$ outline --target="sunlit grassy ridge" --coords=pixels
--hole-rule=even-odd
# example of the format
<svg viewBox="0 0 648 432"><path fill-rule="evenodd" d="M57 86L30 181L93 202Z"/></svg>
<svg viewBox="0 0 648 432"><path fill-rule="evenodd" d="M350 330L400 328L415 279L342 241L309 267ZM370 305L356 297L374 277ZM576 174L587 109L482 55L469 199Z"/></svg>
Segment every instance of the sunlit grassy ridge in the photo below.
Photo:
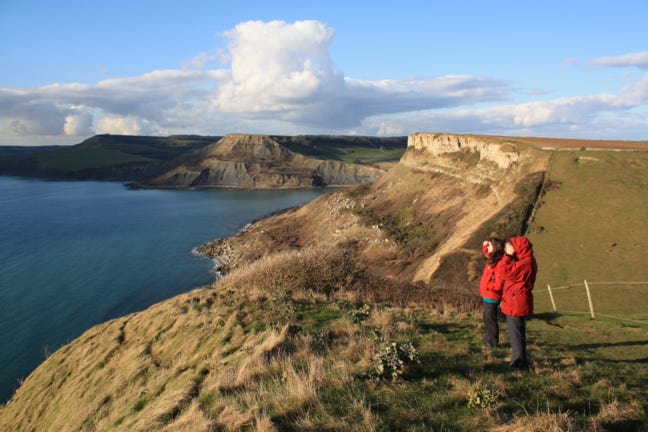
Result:
<svg viewBox="0 0 648 432"><path fill-rule="evenodd" d="M536 288L545 289L547 284L557 287L580 283L586 280L593 282L648 282L648 152L612 152L606 151L580 152L555 152L549 175L548 192L543 196L529 235L533 243L540 266ZM629 314L638 319L648 320L648 285L596 284L590 286L595 309L602 313ZM584 286L555 291L558 310L588 312L587 299ZM537 296L539 311L551 311L548 293Z"/></svg>

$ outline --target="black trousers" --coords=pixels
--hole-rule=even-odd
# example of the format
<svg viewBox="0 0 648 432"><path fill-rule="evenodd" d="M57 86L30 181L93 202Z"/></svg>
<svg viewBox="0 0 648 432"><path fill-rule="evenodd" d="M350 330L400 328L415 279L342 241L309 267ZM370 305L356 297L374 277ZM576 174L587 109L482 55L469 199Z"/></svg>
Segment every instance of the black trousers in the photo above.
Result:
<svg viewBox="0 0 648 432"><path fill-rule="evenodd" d="M507 334L508 334L512 350L512 356L510 366L514 367L525 368L527 367L526 327L526 317L506 316L507 326Z"/></svg>
<svg viewBox="0 0 648 432"><path fill-rule="evenodd" d="M498 346L499 338L498 313L499 305L498 303L490 303L483 300L483 311L484 333L484 342L487 347L491 348L495 348Z"/></svg>

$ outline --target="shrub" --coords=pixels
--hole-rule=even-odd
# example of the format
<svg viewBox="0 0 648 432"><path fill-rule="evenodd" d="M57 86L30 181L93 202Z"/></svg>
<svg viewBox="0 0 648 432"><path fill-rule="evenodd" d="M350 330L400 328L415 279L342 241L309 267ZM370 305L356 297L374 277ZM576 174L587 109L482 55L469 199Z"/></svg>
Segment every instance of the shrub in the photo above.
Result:
<svg viewBox="0 0 648 432"><path fill-rule="evenodd" d="M349 311L348 315L351 321L355 324L360 324L366 320L369 317L371 310L370 306L366 304L362 304L362 305Z"/></svg>
<svg viewBox="0 0 648 432"><path fill-rule="evenodd" d="M373 365L375 374L380 377L389 377L394 380L403 375L407 366L419 362L418 354L416 349L409 340L401 344L396 342L391 341L380 338L379 343L378 350L374 357Z"/></svg>
<svg viewBox="0 0 648 432"><path fill-rule="evenodd" d="M469 408L489 408L494 405L498 401L495 395L489 388L484 388L481 382L476 382L478 383L473 384L469 390L467 395Z"/></svg>

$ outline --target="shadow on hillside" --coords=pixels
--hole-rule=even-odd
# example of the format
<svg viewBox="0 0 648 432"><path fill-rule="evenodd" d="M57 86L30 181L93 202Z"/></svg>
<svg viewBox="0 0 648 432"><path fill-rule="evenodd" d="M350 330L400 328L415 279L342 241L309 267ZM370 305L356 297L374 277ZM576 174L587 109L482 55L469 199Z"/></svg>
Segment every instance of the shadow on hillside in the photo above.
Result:
<svg viewBox="0 0 648 432"><path fill-rule="evenodd" d="M553 321L557 319L561 316L559 313L555 312L546 312L544 313L534 314L528 319L531 320L541 320L553 325L559 325L553 322Z"/></svg>
<svg viewBox="0 0 648 432"><path fill-rule="evenodd" d="M638 341L632 341L612 342L608 343L608 342L594 343L582 344L570 345L569 344L570 348L579 349L593 349L615 347L646 346L644 347L648 348L648 340L640 340Z"/></svg>

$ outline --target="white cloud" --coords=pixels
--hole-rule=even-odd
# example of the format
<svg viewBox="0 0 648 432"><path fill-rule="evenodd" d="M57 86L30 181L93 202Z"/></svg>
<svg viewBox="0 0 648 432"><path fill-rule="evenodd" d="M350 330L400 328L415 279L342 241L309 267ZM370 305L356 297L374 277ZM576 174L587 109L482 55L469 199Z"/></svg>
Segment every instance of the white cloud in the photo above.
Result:
<svg viewBox="0 0 648 432"><path fill-rule="evenodd" d="M608 95L562 98L546 101L540 101L475 109L429 110L401 115L396 119L381 117L367 119L364 123L365 128L378 134L399 127L404 127L409 133L417 131L443 131L447 132L523 136L545 136L595 138L593 131L603 135L597 138L612 137L619 139L635 139L639 136L645 137L648 114L640 105L632 105L624 96Z"/></svg>
<svg viewBox="0 0 648 432"><path fill-rule="evenodd" d="M628 83L613 95L587 95L502 105L513 97L510 83L495 78L466 75L454 75L396 80L361 80L346 76L335 67L329 53L335 34L333 29L318 21L299 21L294 23L250 21L222 34L227 44L227 52L200 53L180 69L154 71L137 76L104 80L91 84L68 83L21 89L0 88L0 144L27 140L50 142L56 137L70 136L70 144L91 133L132 134L170 134L185 133L219 135L235 132L282 134L303 134L307 133L405 135L415 131L428 130L468 133L525 134L596 137L612 137L635 132L642 137L640 122L645 121L648 98L648 75ZM648 66L648 51L616 57L605 57L589 62L595 66ZM536 99L547 96L547 89L517 95ZM221 69L210 69L210 63L221 61Z"/></svg>
<svg viewBox="0 0 648 432"><path fill-rule="evenodd" d="M643 52L631 53L617 56L603 57L590 61L588 65L596 67L637 67L643 69L648 69L648 51L641 51Z"/></svg>
<svg viewBox="0 0 648 432"><path fill-rule="evenodd" d="M108 115L101 118L94 127L96 134L134 135L137 135L150 133L149 129L149 125L146 121L132 117L124 117Z"/></svg>
<svg viewBox="0 0 648 432"><path fill-rule="evenodd" d="M302 21L291 24L280 21L266 23L255 21L241 24L225 35L228 39L231 58L231 80L223 84L213 100L213 107L221 111L241 114L249 118L282 120L306 126L327 129L357 127L367 116L429 108L444 107L498 100L504 96L506 85L498 80L463 76L448 76L424 79L367 81L348 78L334 68L329 55L329 48L334 36L333 30L318 21Z"/></svg>
<svg viewBox="0 0 648 432"><path fill-rule="evenodd" d="M279 113L291 110L294 106L312 103L323 95L323 90L342 86L343 75L333 69L328 54L328 49L334 35L333 30L318 21L301 21L291 24L280 21L265 23L258 21L252 21L237 25L236 28L224 34L229 40L229 49L231 61L231 79L223 85L213 101L214 106L226 112L254 113L263 112Z"/></svg>
<svg viewBox="0 0 648 432"><path fill-rule="evenodd" d="M648 104L648 73L635 83L626 86L621 89L619 99L622 104L632 106L644 105Z"/></svg>
<svg viewBox="0 0 648 432"><path fill-rule="evenodd" d="M64 127L64 131L65 135L80 137L86 136L92 133L93 115L89 112L85 112L81 112L74 114L70 114L65 117Z"/></svg>

